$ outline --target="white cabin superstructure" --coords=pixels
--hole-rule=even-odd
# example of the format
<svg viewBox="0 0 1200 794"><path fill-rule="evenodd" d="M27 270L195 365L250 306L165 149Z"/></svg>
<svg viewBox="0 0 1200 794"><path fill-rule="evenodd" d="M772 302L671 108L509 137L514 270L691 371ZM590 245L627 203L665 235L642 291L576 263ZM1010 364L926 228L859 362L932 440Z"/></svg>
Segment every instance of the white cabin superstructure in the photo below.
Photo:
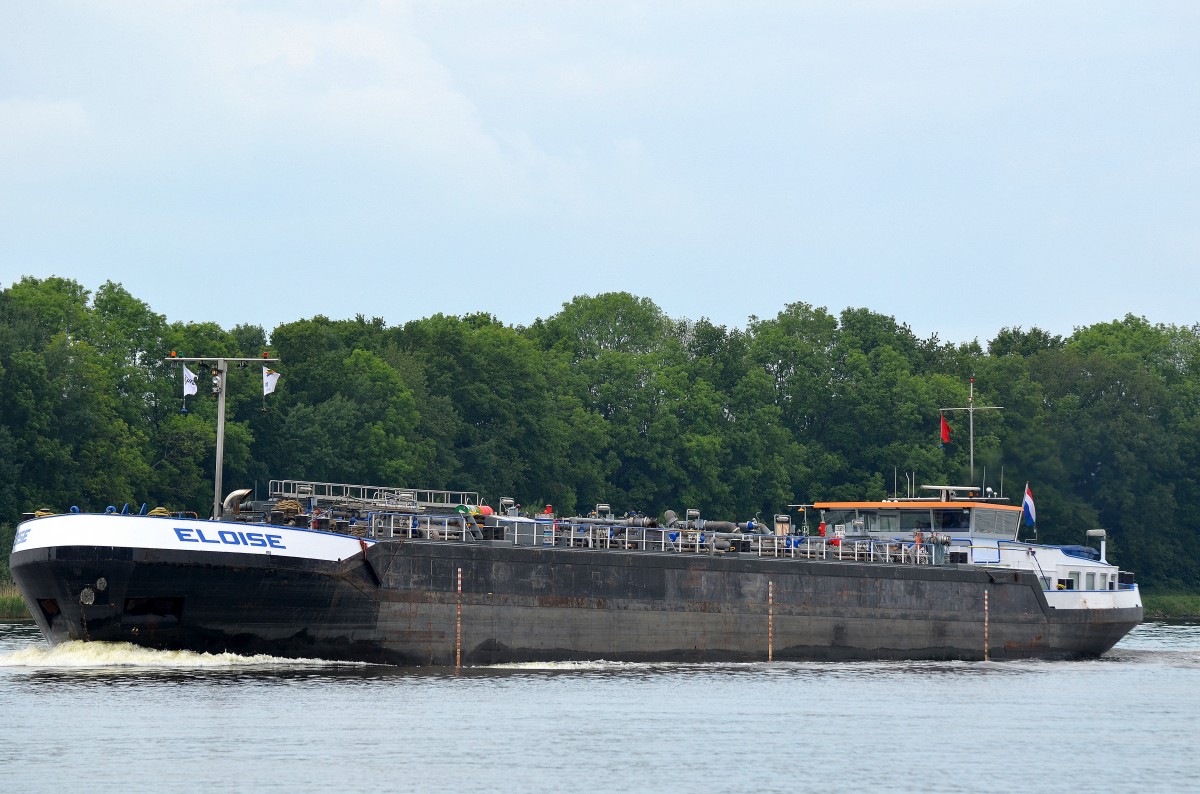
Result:
<svg viewBox="0 0 1200 794"><path fill-rule="evenodd" d="M924 486L936 495L924 498L845 502L820 502L813 505L821 517L818 533L833 543L850 547L910 544L929 553L934 560L952 564L968 564L1001 571L1006 570L1029 572L1037 576L1049 604L1057 609L1091 609L1141 606L1140 593L1132 575L1107 561L1105 530L1089 530L1088 537L1100 539L1100 549L1084 545L1047 545L1019 539L1023 508L1001 503L994 499L978 497L981 489L955 486Z"/></svg>

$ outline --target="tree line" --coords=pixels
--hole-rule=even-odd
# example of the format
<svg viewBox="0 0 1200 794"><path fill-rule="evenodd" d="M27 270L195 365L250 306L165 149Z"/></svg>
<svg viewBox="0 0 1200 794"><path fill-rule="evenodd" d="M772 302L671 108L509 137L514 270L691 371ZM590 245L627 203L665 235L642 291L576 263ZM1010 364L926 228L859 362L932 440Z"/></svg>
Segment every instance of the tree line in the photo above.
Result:
<svg viewBox="0 0 1200 794"><path fill-rule="evenodd" d="M1004 407L974 414L976 479L1019 500L1027 480L1036 495L1040 541L1081 543L1086 529L1108 528L1110 557L1155 589L1200 591L1200 553L1195 542L1200 465L1200 326L1153 325L1135 315L1078 329L1065 338L1037 329L1003 328L985 345L918 338L906 324L867 309L851 307L837 314L798 301L740 329L669 317L649 299L621 293L576 297L552 317L513 327L490 315L433 316L390 327L381 318L336 320L320 316L281 325L268 335L260 326L169 322L118 284L105 283L93 294L71 279L26 277L0 292L0 518L7 535L26 510L153 506L211 512L216 400L207 395L207 371L199 371L200 393L183 403L181 365L165 360L171 350L185 356L278 356L279 388L264 400L259 366L229 372L224 481L229 490L280 478L478 491L494 504L502 496L570 515L602 502L647 514L697 507L704 516L743 520L814 500L879 499L924 483L969 484L966 414L947 413L952 442L941 444L939 414L942 408L966 406L972 376L977 404Z"/></svg>

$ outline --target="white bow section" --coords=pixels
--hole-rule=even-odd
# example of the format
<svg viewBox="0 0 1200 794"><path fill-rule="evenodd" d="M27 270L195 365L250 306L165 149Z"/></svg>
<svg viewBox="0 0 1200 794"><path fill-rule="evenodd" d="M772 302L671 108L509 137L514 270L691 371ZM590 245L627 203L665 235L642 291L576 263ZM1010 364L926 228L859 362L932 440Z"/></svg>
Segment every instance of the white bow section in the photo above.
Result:
<svg viewBox="0 0 1200 794"><path fill-rule="evenodd" d="M103 514L63 514L29 520L18 526L12 552L41 548L73 546L127 547L212 553L216 552L282 556L337 561L346 559L362 552L364 543L371 545L373 541L321 531L257 524L157 517Z"/></svg>

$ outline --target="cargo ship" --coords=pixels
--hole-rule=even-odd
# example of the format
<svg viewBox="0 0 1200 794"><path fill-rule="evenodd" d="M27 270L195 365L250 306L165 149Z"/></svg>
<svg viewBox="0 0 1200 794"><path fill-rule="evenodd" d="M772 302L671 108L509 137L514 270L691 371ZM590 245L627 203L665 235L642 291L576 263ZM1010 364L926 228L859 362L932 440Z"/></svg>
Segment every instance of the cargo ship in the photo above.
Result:
<svg viewBox="0 0 1200 794"><path fill-rule="evenodd" d="M1133 576L1107 561L1105 530L1088 530L1086 546L1049 545L1021 539L1023 509L974 486L931 486L895 499L801 505L764 523L709 520L694 510L657 516L617 515L604 503L583 516L527 515L508 497L491 509L477 493L275 479L261 502L243 488L215 501L212 520L146 509L30 516L18 526L10 559L11 572L41 631L52 645L71 640L128 642L152 648L426 666L450 666L567 660L673 661L1074 659L1099 656L1143 620L1140 592ZM213 387L223 388L224 359ZM219 457L214 494L221 494Z"/></svg>
<svg viewBox="0 0 1200 794"><path fill-rule="evenodd" d="M167 516L76 513L36 517L19 524L10 561L14 578L46 640L123 641L154 648L362 661L402 665L449 665L572 660L701 661L1077 658L1101 655L1142 620L1141 599L1134 577L1106 561L1103 531L1094 531L1100 547L1043 545L1017 539L1022 508L979 499L972 488L936 487L923 499L817 503L807 509L822 518L817 530L806 535L783 513L768 527L675 516L617 518L600 505L590 516L521 516L508 499L494 512L479 504L477 494L274 480L271 500L250 503L218 521Z"/></svg>

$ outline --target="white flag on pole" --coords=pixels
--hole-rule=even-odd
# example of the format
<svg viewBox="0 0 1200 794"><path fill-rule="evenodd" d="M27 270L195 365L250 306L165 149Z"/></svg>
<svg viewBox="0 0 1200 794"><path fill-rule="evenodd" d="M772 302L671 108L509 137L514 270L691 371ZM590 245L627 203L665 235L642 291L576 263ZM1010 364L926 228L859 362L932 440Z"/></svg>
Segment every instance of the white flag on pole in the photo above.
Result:
<svg viewBox="0 0 1200 794"><path fill-rule="evenodd" d="M184 380L183 387L183 396L196 395L198 390L197 381L197 376L187 368L186 364L183 364L183 371Z"/></svg>
<svg viewBox="0 0 1200 794"><path fill-rule="evenodd" d="M264 367L263 372L263 392L264 396L270 394L275 390L280 374L274 370Z"/></svg>

